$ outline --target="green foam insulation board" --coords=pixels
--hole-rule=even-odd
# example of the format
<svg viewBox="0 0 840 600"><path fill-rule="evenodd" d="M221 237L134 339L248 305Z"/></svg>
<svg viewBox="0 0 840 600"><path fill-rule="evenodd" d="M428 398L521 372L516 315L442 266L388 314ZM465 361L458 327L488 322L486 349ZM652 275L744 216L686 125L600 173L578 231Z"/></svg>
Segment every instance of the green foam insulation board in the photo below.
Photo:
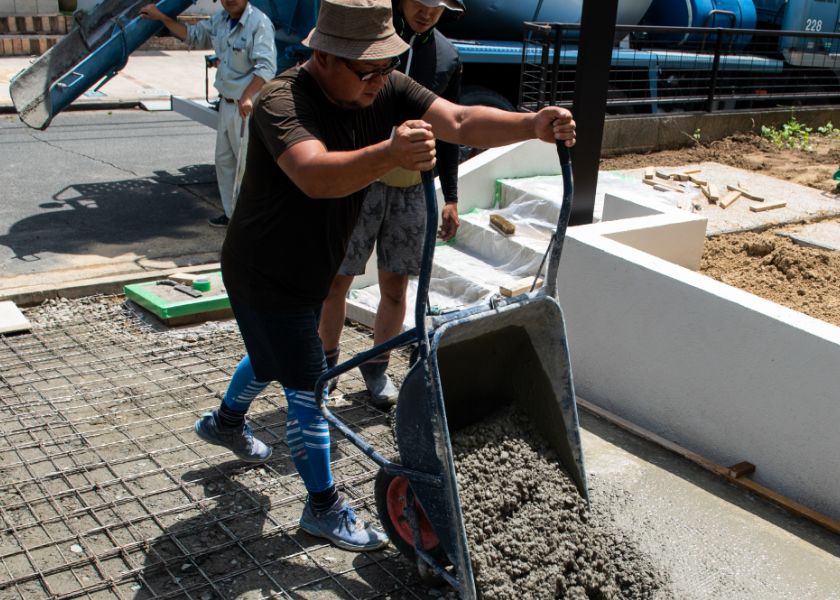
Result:
<svg viewBox="0 0 840 600"><path fill-rule="evenodd" d="M126 297L166 322L192 317L206 313L220 313L230 310L230 302L222 281L221 272L194 275L198 278L206 278L210 283L210 289L206 291L195 290L189 281L175 281L166 279L128 285L124 286L124 293ZM184 291L192 289L192 293L201 295L194 297ZM175 282L179 287L169 284L162 282Z"/></svg>

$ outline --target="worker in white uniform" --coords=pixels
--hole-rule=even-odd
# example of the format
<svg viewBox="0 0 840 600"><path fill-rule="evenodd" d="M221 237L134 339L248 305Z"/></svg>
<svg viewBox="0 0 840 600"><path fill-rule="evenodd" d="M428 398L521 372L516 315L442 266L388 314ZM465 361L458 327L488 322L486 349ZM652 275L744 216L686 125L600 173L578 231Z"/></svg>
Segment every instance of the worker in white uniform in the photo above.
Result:
<svg viewBox="0 0 840 600"><path fill-rule="evenodd" d="M211 226L226 227L233 212L236 200L233 193L238 153L247 149L247 128L242 125L253 109L254 96L266 82L276 75L276 53L273 27L268 17L245 0L221 0L222 9L210 18L188 26L162 13L155 4L146 5L139 11L143 17L162 22L167 29L191 48L213 48L217 57L215 63L217 70L214 85L220 96L215 156L216 173L224 213L209 220Z"/></svg>

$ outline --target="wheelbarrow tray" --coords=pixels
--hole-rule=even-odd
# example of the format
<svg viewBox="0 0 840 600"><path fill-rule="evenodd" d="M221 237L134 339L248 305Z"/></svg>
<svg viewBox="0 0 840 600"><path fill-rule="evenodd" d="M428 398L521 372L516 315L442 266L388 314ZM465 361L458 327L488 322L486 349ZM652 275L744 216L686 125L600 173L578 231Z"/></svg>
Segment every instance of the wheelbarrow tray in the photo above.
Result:
<svg viewBox="0 0 840 600"><path fill-rule="evenodd" d="M539 291L487 308L468 309L434 320L430 335L430 355L412 366L401 388L396 410L396 439L402 465L411 469L441 475L442 487L412 480L411 486L439 540L443 550L463 581L472 584L469 550L463 520L450 437L457 430L479 421L503 407L515 404L527 414L550 445L584 497L587 493L571 369L562 310L557 300ZM462 597L469 598L475 590L462 590Z"/></svg>

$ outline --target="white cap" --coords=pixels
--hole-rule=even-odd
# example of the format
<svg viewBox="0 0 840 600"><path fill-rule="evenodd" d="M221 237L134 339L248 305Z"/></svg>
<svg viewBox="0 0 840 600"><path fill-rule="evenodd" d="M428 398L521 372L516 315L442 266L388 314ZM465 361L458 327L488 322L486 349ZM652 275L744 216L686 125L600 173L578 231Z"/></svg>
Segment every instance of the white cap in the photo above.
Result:
<svg viewBox="0 0 840 600"><path fill-rule="evenodd" d="M433 8L442 6L456 12L463 12L465 9L464 3L460 0L419 0L417 1L428 7Z"/></svg>

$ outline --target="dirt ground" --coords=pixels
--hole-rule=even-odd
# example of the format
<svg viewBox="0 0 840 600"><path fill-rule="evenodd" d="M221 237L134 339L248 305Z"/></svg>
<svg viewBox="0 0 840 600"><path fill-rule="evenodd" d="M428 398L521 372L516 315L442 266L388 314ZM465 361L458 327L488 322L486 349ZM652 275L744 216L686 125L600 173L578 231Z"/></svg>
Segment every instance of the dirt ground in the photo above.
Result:
<svg viewBox="0 0 840 600"><path fill-rule="evenodd" d="M835 251L803 247L776 233L792 230L792 226L782 226L763 231L720 235L707 239L700 271L713 278L832 324L840 325L840 255ZM696 142L690 147L644 154L630 154L604 159L601 164L601 170L618 170L650 165L661 166L679 166L691 163L712 161L761 173L767 176L800 184L825 192L830 197L836 194L839 183L831 178L840 166L840 136L836 132L831 135L810 135L811 151L780 147L755 134L738 134L711 143Z"/></svg>

